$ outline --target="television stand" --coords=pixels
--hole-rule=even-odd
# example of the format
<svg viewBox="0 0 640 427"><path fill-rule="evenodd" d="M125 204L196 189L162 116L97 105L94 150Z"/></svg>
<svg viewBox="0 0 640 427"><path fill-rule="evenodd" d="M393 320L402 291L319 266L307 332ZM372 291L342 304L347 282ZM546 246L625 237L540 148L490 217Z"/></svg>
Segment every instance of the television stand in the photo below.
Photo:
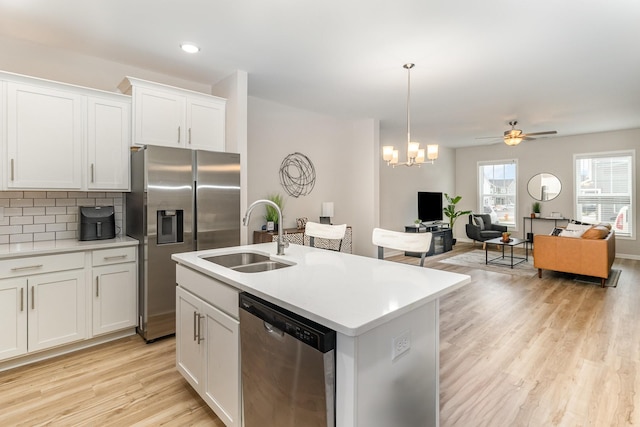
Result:
<svg viewBox="0 0 640 427"><path fill-rule="evenodd" d="M440 223L436 224L422 224L418 226L413 225L409 226L405 226L405 232L418 233L430 232L433 236L430 248L426 255L430 256L451 251L453 246L453 240L452 229L450 229L448 224L444 223ZM421 253L409 252L405 252L405 256L420 257Z"/></svg>

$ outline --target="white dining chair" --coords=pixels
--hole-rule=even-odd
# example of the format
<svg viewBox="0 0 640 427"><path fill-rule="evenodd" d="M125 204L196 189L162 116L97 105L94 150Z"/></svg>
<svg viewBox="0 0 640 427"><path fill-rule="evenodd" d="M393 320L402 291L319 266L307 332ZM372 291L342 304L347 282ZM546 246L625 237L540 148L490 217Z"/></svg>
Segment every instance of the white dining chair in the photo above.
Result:
<svg viewBox="0 0 640 427"><path fill-rule="evenodd" d="M323 224L307 221L305 229L305 234L310 238L310 246L315 247L315 238L319 238L338 241L338 247L337 251L341 251L342 242L346 232L346 224L338 225Z"/></svg>
<svg viewBox="0 0 640 427"><path fill-rule="evenodd" d="M421 256L420 267L424 266L424 261L427 253L430 249L432 238L432 234L428 232L424 233L409 233L393 231L378 228L374 228L372 235L372 243L378 247L378 259L384 259L384 248L409 252L419 253Z"/></svg>

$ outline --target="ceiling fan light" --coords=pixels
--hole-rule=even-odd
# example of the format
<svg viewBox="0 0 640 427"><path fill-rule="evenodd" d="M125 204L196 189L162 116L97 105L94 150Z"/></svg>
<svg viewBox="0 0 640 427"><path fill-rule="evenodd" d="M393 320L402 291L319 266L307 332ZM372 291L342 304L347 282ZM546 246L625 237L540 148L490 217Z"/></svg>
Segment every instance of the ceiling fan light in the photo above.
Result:
<svg viewBox="0 0 640 427"><path fill-rule="evenodd" d="M522 142L523 138L521 137L508 137L504 139L505 144L511 146L515 146Z"/></svg>

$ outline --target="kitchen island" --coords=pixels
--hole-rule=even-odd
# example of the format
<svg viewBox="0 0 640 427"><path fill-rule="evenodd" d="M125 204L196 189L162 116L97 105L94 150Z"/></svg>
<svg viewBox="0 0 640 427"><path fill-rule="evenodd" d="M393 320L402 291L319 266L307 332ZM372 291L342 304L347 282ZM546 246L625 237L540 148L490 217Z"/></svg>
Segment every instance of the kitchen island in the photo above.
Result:
<svg viewBox="0 0 640 427"><path fill-rule="evenodd" d="M247 292L336 331L336 426L437 426L439 422L439 297L470 283L470 276L291 244L283 256L276 255L276 243L254 245L179 254L171 256L177 262L178 292L187 291L214 305L222 299L221 313L237 319L237 307L233 310L234 292ZM259 273L243 273L206 261L205 257L238 252L259 253L291 266ZM228 425L240 425L238 415L223 420Z"/></svg>

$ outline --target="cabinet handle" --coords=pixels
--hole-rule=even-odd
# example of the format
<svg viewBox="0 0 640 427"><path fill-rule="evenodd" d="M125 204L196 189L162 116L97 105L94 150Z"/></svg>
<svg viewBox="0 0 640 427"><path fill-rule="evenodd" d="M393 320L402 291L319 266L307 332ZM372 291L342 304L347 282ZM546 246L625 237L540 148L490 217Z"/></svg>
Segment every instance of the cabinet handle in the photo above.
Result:
<svg viewBox="0 0 640 427"><path fill-rule="evenodd" d="M24 288L21 288L20 291L20 310L21 312L24 311Z"/></svg>
<svg viewBox="0 0 640 427"><path fill-rule="evenodd" d="M91 183L94 183L95 179L94 166L93 162L91 165Z"/></svg>
<svg viewBox="0 0 640 427"><path fill-rule="evenodd" d="M109 256L102 258L106 261L111 260L121 259L124 259L128 257L128 255L124 254L125 255Z"/></svg>
<svg viewBox="0 0 640 427"><path fill-rule="evenodd" d="M18 271L30 269L34 269L43 267L43 264L39 264L37 265L33 265L18 267L11 268L11 271Z"/></svg>
<svg viewBox="0 0 640 427"><path fill-rule="evenodd" d="M33 311L35 308L35 286L32 286L31 289L31 307Z"/></svg>
<svg viewBox="0 0 640 427"><path fill-rule="evenodd" d="M193 313L193 340L196 341L197 341L197 325L199 316L197 312L195 310Z"/></svg>
<svg viewBox="0 0 640 427"><path fill-rule="evenodd" d="M181 128L182 127L178 126L178 140L177 142L179 145L181 141L181 137L180 132Z"/></svg>
<svg viewBox="0 0 640 427"><path fill-rule="evenodd" d="M14 159L11 159L10 162L10 180L13 181L14 181Z"/></svg>
<svg viewBox="0 0 640 427"><path fill-rule="evenodd" d="M202 337L201 324L201 320L204 319L205 316L201 315L198 315L198 341L197 339L198 346L203 340L204 342L204 338Z"/></svg>
<svg viewBox="0 0 640 427"><path fill-rule="evenodd" d="M191 128L189 128L188 131L188 143L191 144Z"/></svg>
<svg viewBox="0 0 640 427"><path fill-rule="evenodd" d="M99 276L96 276L96 297L99 297Z"/></svg>

